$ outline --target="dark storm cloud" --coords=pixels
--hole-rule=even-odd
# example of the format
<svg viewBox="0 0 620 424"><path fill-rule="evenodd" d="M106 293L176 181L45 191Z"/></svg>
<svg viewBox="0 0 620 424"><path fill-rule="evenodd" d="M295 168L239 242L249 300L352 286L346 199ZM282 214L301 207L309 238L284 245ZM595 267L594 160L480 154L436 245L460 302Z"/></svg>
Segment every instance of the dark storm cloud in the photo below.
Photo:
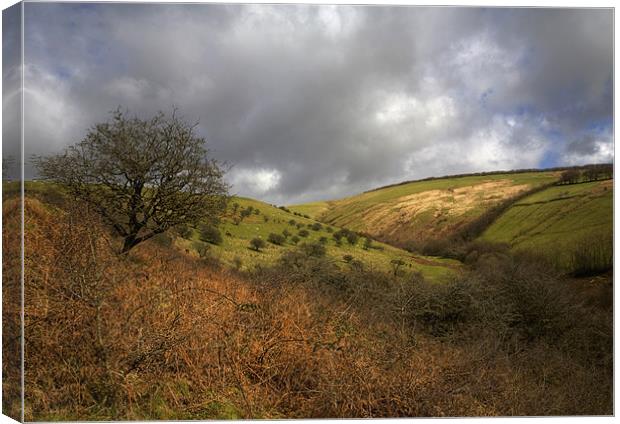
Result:
<svg viewBox="0 0 620 424"><path fill-rule="evenodd" d="M280 203L343 196L389 182L448 173L538 166L549 151L557 152L561 163L612 159L611 125L591 131L592 123L610 122L612 114L612 12L608 10L571 10L324 6L292 5L201 5L55 4L27 3L26 8L26 128L27 154L56 151L80 139L86 129L120 104L144 116L177 105L188 120L199 120L201 132L215 156L234 165L228 176L236 192ZM587 148L584 154L567 145L590 135L598 145L595 156Z"/></svg>

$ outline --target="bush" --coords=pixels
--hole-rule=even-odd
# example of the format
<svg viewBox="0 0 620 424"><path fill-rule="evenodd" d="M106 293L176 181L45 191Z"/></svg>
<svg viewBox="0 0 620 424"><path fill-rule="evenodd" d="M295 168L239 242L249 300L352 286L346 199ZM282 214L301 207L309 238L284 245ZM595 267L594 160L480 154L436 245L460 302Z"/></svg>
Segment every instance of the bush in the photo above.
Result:
<svg viewBox="0 0 620 424"><path fill-rule="evenodd" d="M282 232L282 236L283 235L285 239L287 238L292 234L286 229L285 228Z"/></svg>
<svg viewBox="0 0 620 424"><path fill-rule="evenodd" d="M328 243L328 241L327 237L322 236L321 238L320 236L319 243L320 243L324 245Z"/></svg>
<svg viewBox="0 0 620 424"><path fill-rule="evenodd" d="M333 233L333 238L338 242L340 242L344 235L341 229L340 231Z"/></svg>
<svg viewBox="0 0 620 424"><path fill-rule="evenodd" d="M303 229L298 232L298 235L301 237L308 237L309 233L307 230Z"/></svg>
<svg viewBox="0 0 620 424"><path fill-rule="evenodd" d="M326 254L326 250L325 246L319 243L302 243L300 247L301 251L308 256L317 257L324 257Z"/></svg>
<svg viewBox="0 0 620 424"><path fill-rule="evenodd" d="M274 233L270 233L267 240L271 243L277 245L281 245L285 242L285 238L283 235Z"/></svg>
<svg viewBox="0 0 620 424"><path fill-rule="evenodd" d="M200 235L200 240L216 245L220 245L223 240L221 233L217 227L209 225L203 224L199 227Z"/></svg>
<svg viewBox="0 0 620 424"><path fill-rule="evenodd" d="M201 259L205 259L208 258L210 249L210 245L205 243L197 242L195 242L193 246L196 251Z"/></svg>
<svg viewBox="0 0 620 424"><path fill-rule="evenodd" d="M363 248L366 250L368 250L373 247L372 244L372 239L368 237L367 236L364 240Z"/></svg>
<svg viewBox="0 0 620 424"><path fill-rule="evenodd" d="M310 224L310 229L312 229L314 231L320 231L322 229L322 225L320 223L316 222L311 225Z"/></svg>
<svg viewBox="0 0 620 424"><path fill-rule="evenodd" d="M266 245L265 241L260 238L252 238L254 239L250 240L250 248L258 252L260 249L265 247Z"/></svg>
<svg viewBox="0 0 620 424"><path fill-rule="evenodd" d="M474 316L474 304L471 292L466 282L460 280L439 284L429 283L423 280L415 282L410 298L409 315L413 322L421 325L427 329L432 336L442 336L451 333L457 325L466 321Z"/></svg>
<svg viewBox="0 0 620 424"><path fill-rule="evenodd" d="M349 254L345 254L347 255L343 255L343 259L346 263L350 263L353 259L353 256Z"/></svg>
<svg viewBox="0 0 620 424"><path fill-rule="evenodd" d="M355 245L357 242L359 238L359 236L354 232L349 232L346 237L349 244L351 245Z"/></svg>
<svg viewBox="0 0 620 424"><path fill-rule="evenodd" d="M393 271L393 275L395 276L399 275L399 271L402 266L406 264L405 263L402 259L398 258L390 261L390 263L392 266Z"/></svg>
<svg viewBox="0 0 620 424"><path fill-rule="evenodd" d="M300 240L301 239L297 236L295 235L291 238L291 242L296 245Z"/></svg>

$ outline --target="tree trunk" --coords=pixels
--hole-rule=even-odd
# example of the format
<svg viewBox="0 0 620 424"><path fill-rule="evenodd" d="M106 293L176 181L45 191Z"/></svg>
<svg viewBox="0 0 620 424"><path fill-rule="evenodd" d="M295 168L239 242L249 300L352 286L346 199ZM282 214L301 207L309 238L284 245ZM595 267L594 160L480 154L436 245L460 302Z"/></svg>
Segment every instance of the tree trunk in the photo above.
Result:
<svg viewBox="0 0 620 424"><path fill-rule="evenodd" d="M143 240L137 238L135 234L134 235L130 235L126 237L125 237L123 246L121 252L122 254L126 253L139 243L139 242Z"/></svg>

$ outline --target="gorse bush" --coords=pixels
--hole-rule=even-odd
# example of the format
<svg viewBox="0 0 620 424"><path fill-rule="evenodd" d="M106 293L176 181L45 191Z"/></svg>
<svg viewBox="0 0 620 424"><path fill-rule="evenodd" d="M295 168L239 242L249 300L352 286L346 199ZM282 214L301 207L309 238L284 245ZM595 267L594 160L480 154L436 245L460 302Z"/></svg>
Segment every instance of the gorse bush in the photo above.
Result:
<svg viewBox="0 0 620 424"><path fill-rule="evenodd" d="M200 239L205 242L210 243L215 245L219 245L223 242L223 238L218 228L214 226L210 225L202 224L199 228L200 235Z"/></svg>
<svg viewBox="0 0 620 424"><path fill-rule="evenodd" d="M303 243L300 246L300 250L309 256L316 257L324 257L326 254L326 249L324 245L320 243Z"/></svg>
<svg viewBox="0 0 620 424"><path fill-rule="evenodd" d="M281 234L271 233L270 233L267 240L271 243L276 245L280 245L284 244L285 240L285 236Z"/></svg>
<svg viewBox="0 0 620 424"><path fill-rule="evenodd" d="M265 241L260 238L257 237L250 240L250 248L258 252L260 249L265 247L266 245Z"/></svg>

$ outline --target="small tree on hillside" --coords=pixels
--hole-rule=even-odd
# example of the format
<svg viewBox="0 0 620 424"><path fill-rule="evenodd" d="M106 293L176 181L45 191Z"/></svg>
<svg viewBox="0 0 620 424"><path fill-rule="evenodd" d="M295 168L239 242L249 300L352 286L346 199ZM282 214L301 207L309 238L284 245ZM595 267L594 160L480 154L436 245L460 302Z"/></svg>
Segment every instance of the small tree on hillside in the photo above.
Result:
<svg viewBox="0 0 620 424"><path fill-rule="evenodd" d="M261 248L265 247L266 244L265 241L260 238L253 238L250 242L250 248L258 252Z"/></svg>
<svg viewBox="0 0 620 424"><path fill-rule="evenodd" d="M177 117L175 112L169 117L161 113L152 118L144 120L136 117L130 117L119 109L113 113L110 121L94 125L87 133L83 140L68 148L61 154L34 158L34 162L43 178L62 184L70 194L90 205L123 239L122 252L127 252L138 244L177 225L184 224L196 226L202 221L216 220L225 210L228 197L227 192L228 188L223 179L223 168L214 160L209 158L204 139L195 134L195 125L188 124Z"/></svg>
<svg viewBox="0 0 620 424"><path fill-rule="evenodd" d="M355 245L357 242L359 238L358 234L352 231L347 233L347 240L350 245Z"/></svg>

